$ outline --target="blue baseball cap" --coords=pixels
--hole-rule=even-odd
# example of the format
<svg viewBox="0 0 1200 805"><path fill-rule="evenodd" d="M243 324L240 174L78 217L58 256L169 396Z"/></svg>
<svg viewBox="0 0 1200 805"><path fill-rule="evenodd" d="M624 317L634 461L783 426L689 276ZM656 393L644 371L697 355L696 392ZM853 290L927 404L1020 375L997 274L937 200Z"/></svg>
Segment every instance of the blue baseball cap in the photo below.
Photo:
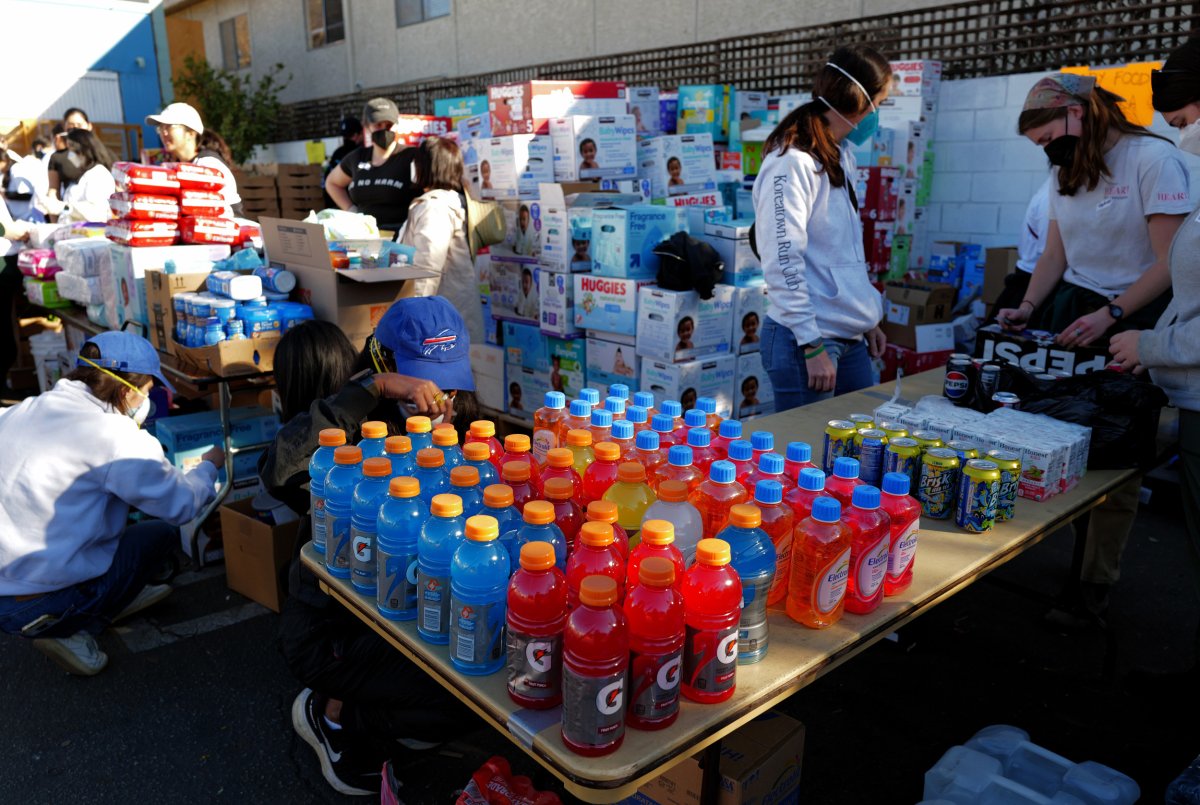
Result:
<svg viewBox="0 0 1200 805"><path fill-rule="evenodd" d="M109 331L95 335L84 344L93 344L99 351L101 357L93 359L77 358L76 366L82 368L97 366L113 371L142 374L153 377L174 394L175 388L162 374L161 365L157 351L145 338L127 331Z"/></svg>
<svg viewBox="0 0 1200 805"><path fill-rule="evenodd" d="M379 344L393 352L396 373L433 381L442 389L474 391L475 387L469 352L470 340L464 320L450 302L439 296L400 299L392 304L384 314L375 330L374 336Z"/></svg>

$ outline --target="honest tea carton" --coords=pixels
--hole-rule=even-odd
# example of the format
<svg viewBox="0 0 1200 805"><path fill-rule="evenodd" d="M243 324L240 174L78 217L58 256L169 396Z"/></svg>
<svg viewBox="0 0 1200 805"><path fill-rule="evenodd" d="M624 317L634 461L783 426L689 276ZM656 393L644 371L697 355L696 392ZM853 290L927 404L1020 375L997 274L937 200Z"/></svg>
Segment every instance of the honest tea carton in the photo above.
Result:
<svg viewBox="0 0 1200 805"><path fill-rule="evenodd" d="M718 284L714 287L712 298L702 300L696 291L675 291L649 286L640 289L636 343L637 354L644 358L670 362L682 362L702 356L708 356L730 351L734 290L732 286Z"/></svg>
<svg viewBox="0 0 1200 805"><path fill-rule="evenodd" d="M631 179L637 176L637 143L635 118L631 115L608 116L575 116L551 119L549 126L553 150L553 171L555 181L576 181L602 178L617 179Z"/></svg>
<svg viewBox="0 0 1200 805"><path fill-rule="evenodd" d="M677 364L643 359L640 389L655 393L656 399L672 399L680 401L685 411L694 408L698 397L707 396L717 400L717 413L725 417L731 417L733 408L733 385L736 372L737 356L725 355L714 358L705 358Z"/></svg>

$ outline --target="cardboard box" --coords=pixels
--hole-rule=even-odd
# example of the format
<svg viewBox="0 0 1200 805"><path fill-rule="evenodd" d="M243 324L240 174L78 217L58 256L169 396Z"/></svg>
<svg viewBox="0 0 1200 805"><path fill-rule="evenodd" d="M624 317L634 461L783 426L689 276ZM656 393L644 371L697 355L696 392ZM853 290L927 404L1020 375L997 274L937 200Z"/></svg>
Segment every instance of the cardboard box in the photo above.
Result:
<svg viewBox="0 0 1200 805"><path fill-rule="evenodd" d="M951 286L934 283L912 282L889 282L885 287L885 318L881 326L890 342L921 352L928 352L953 348L953 332L951 322L955 291ZM946 324L939 328L928 325ZM945 345L948 336L949 346Z"/></svg>
<svg viewBox="0 0 1200 805"><path fill-rule="evenodd" d="M990 306L996 302L1005 287L1007 277L1015 271L1019 257L1019 253L1015 247L1002 247L1000 248L988 248L986 252L982 293L982 301Z"/></svg>
<svg viewBox="0 0 1200 805"><path fill-rule="evenodd" d="M297 522L293 521L279 525L271 525L257 518L250 499L245 499L220 506L221 528L228 588L279 613L287 592L286 571L295 553L298 534Z"/></svg>
<svg viewBox="0 0 1200 805"><path fill-rule="evenodd" d="M552 119L549 124L553 153L553 175L555 181L575 181L604 178L617 179L631 179L636 177L638 168L636 122L631 114L608 116L575 116Z"/></svg>
<svg viewBox="0 0 1200 805"><path fill-rule="evenodd" d="M705 223L703 240L713 246L724 263L722 282L739 287L762 285L763 279L761 263L750 248L749 231L753 221L742 219L733 221Z"/></svg>
<svg viewBox="0 0 1200 805"><path fill-rule="evenodd" d="M476 384L476 394L480 405L498 411L504 410L506 397L505 374L505 352L502 348L485 344L471 344L470 349L471 364Z"/></svg>
<svg viewBox="0 0 1200 805"><path fill-rule="evenodd" d="M550 373L508 364L506 368L506 387L507 391L505 412L526 422L532 422L534 411L542 405L545 391L550 388Z"/></svg>
<svg viewBox="0 0 1200 805"><path fill-rule="evenodd" d="M628 88L628 103L630 112L634 118L636 131L639 137L659 136L663 133L660 115L660 92L657 86L636 86Z"/></svg>
<svg viewBox="0 0 1200 805"><path fill-rule="evenodd" d="M714 142L727 142L729 135L729 113L731 86L726 84L714 85L684 85L679 87L677 102L677 131L680 135L705 134L711 136Z"/></svg>
<svg viewBox="0 0 1200 805"><path fill-rule="evenodd" d="M538 183L554 181L553 150L550 137L527 134L509 136L496 136L478 141L480 184L481 198L500 200L525 198L530 199L537 198Z"/></svg>
<svg viewBox="0 0 1200 805"><path fill-rule="evenodd" d="M167 260L174 260L180 272L210 271L212 262L229 256L230 250L228 245L191 245L160 247L130 247L111 242L110 249L112 268L111 279L101 278L106 298L111 287L112 293L114 321L122 324L126 321L133 321L148 326L149 322L147 298L144 277L147 269L163 269Z"/></svg>
<svg viewBox="0 0 1200 805"><path fill-rule="evenodd" d="M586 341L586 382L588 387L604 388L617 383L636 387L641 375L642 360L631 345L590 337Z"/></svg>
<svg viewBox="0 0 1200 805"><path fill-rule="evenodd" d="M993 361L1009 361L1032 373L1051 372L1073 374L1084 374L1104 369L1112 359L1104 347L1067 348L1061 347L1055 343L1053 334L1041 331L1026 331L1022 333L1010 333L1001 331L998 325L991 325L979 329L976 340L975 356L986 362Z"/></svg>
<svg viewBox="0 0 1200 805"><path fill-rule="evenodd" d="M657 279L660 259L653 251L660 243L686 227L686 214L677 209L656 205L632 205L620 208L595 209L592 216L592 242L593 274L605 277L637 279Z"/></svg>
<svg viewBox="0 0 1200 805"><path fill-rule="evenodd" d="M860 217L865 221L873 221L892 222L896 220L901 178L901 169L894 167L859 167L856 173L855 191L858 197Z"/></svg>
<svg viewBox="0 0 1200 805"><path fill-rule="evenodd" d="M897 97L916 96L928 99L937 99L939 92L942 74L942 63L934 60L916 60L912 61L891 61L892 81L889 97Z"/></svg>
<svg viewBox="0 0 1200 805"><path fill-rule="evenodd" d="M717 413L725 417L731 417L733 408L733 388L736 371L737 357L731 354L712 358L705 358L677 364L643 359L640 389L655 392L656 399L671 399L680 401L685 411L694 408L697 397L708 396L717 400Z"/></svg>
<svg viewBox="0 0 1200 805"><path fill-rule="evenodd" d="M575 323L575 293L574 284L569 274L553 273L548 272L543 274L539 283L539 303L541 332L554 337L568 339L582 337L582 330Z"/></svg>
<svg viewBox="0 0 1200 805"><path fill-rule="evenodd" d="M150 269L145 272L144 285L146 292L148 316L148 330L147 337L158 350L169 353L172 347L175 319L173 298L176 294L203 291L206 287L207 274L173 274L169 275L158 269Z"/></svg>
<svg viewBox="0 0 1200 805"><path fill-rule="evenodd" d="M638 291L640 287L652 284L652 280L638 280L598 276L594 274L578 274L573 276L575 292L575 325L582 329L603 331L632 337L636 336Z"/></svg>
<svg viewBox="0 0 1200 805"><path fill-rule="evenodd" d="M760 128L771 129L768 124L769 114L769 98L766 92L740 90L732 92L729 128L729 143L731 152L740 152L745 135ZM734 166L741 170L742 165Z"/></svg>
<svg viewBox="0 0 1200 805"><path fill-rule="evenodd" d="M488 248L493 258L502 259L508 262L523 263L532 265L538 263L542 251L545 226L542 216L544 208L540 201L535 197L528 200L499 201L506 221L506 231L504 240Z"/></svg>
<svg viewBox="0 0 1200 805"><path fill-rule="evenodd" d="M652 196L656 198L665 198L670 196L716 189L716 176L713 140L710 134L693 134L665 135L644 140L638 144L639 178L650 180Z"/></svg>
<svg viewBox="0 0 1200 805"><path fill-rule="evenodd" d="M765 285L735 288L733 299L733 329L731 342L735 353L744 354L760 351L760 335L768 306L768 293Z"/></svg>
<svg viewBox="0 0 1200 805"><path fill-rule="evenodd" d="M862 220L864 246L864 252L869 271L873 274L880 275L888 273L891 265L891 257L894 239L895 223L887 221Z"/></svg>
<svg viewBox="0 0 1200 805"><path fill-rule="evenodd" d="M961 286L962 270L956 259L959 243L950 241L936 241L930 247L927 273L928 281L949 285L957 289Z"/></svg>
<svg viewBox="0 0 1200 805"><path fill-rule="evenodd" d="M912 349L892 343L888 343L883 358L884 365L881 374L881 382L888 382L895 379L899 370L903 370L905 377L924 371L944 366L952 351L942 351L919 353Z"/></svg>
<svg viewBox="0 0 1200 805"><path fill-rule="evenodd" d="M540 80L491 86L488 90L488 109L493 135L498 136L525 134L549 134L549 119L578 115L616 115L628 113L627 87L624 82L578 81L544 81Z"/></svg>
<svg viewBox="0 0 1200 805"><path fill-rule="evenodd" d="M198 347L187 347L172 341L171 352L182 361L200 372L222 377L272 371L274 354L280 339L277 333L240 340L224 341L212 346Z"/></svg>
<svg viewBox="0 0 1200 805"><path fill-rule="evenodd" d="M492 137L488 115L484 114L459 119L456 125L458 141L466 170L465 181L473 197L482 198L479 167L480 153L479 143Z"/></svg>
<svg viewBox="0 0 1200 805"><path fill-rule="evenodd" d="M920 179L924 173L923 168L927 151L927 125L916 122L895 122L892 127L882 130L890 133L876 139L877 155L876 164L900 169L904 179Z"/></svg>
<svg viewBox="0 0 1200 805"><path fill-rule="evenodd" d="M546 337L536 327L506 322L503 331L505 346L505 363L510 382L519 370L528 370L546 378L546 384L537 390L536 403L530 410L540 407L543 393L548 390L562 391L570 399L577 396L579 390L584 387L586 368L586 342L582 339L563 339Z"/></svg>
<svg viewBox="0 0 1200 805"><path fill-rule="evenodd" d="M474 264L476 273L477 284L482 310L486 344L500 345L499 328L499 322L493 317L491 307L491 255L487 253L481 253L476 256Z"/></svg>
<svg viewBox="0 0 1200 805"><path fill-rule="evenodd" d="M448 137L453 130L454 124L450 116L442 116L407 114L401 114L396 124L391 128L398 136L399 142L405 146L416 146L429 136Z"/></svg>
<svg viewBox="0 0 1200 805"><path fill-rule="evenodd" d="M968 300L982 295L985 278L985 250L980 244L960 244L956 256L956 261L960 271L961 281L959 292L956 298L956 306L961 305Z"/></svg>
<svg viewBox="0 0 1200 805"><path fill-rule="evenodd" d="M718 284L710 300L701 299L696 291L671 291L652 286L639 289L636 349L638 356L661 361L677 363L730 351L733 316L734 287Z"/></svg>
<svg viewBox="0 0 1200 805"><path fill-rule="evenodd" d="M530 324L536 327L540 324L540 298L539 285L542 272L537 266L492 257L490 273L490 303L492 316L499 321L512 321Z"/></svg>
<svg viewBox="0 0 1200 805"><path fill-rule="evenodd" d="M757 352L739 356L737 361L733 392L733 417L739 420L774 413L775 409L773 389L770 379L762 363L762 354Z"/></svg>
<svg viewBox="0 0 1200 805"><path fill-rule="evenodd" d="M189 471L199 464L204 453L223 442L219 413L214 410L201 413L161 418L155 422L155 436L163 446L167 460L182 471ZM279 419L273 412L258 406L233 408L230 413L232 446L239 448L248 448L255 445L272 443L279 428ZM250 481L258 482L257 462L264 449L237 453L226 466L232 468L234 484ZM222 469L217 476L223 480L226 476L226 469Z"/></svg>
<svg viewBox="0 0 1200 805"><path fill-rule="evenodd" d="M443 117L449 117L456 126L461 119L481 115L487 116L488 110L488 101L487 94L438 99L434 101L434 114Z"/></svg>
<svg viewBox="0 0 1200 805"><path fill-rule="evenodd" d="M916 96L891 96L879 106L880 117L879 125L883 127L899 129L903 128L902 124L911 123L926 123L926 135L933 137L933 124L935 113L936 101L932 98Z"/></svg>

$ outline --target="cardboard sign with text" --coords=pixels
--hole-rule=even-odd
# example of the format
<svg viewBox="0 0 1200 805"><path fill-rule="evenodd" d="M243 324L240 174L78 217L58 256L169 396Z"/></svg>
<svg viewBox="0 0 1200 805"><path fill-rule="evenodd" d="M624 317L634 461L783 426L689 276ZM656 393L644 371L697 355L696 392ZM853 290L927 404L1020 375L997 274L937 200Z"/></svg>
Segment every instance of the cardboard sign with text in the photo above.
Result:
<svg viewBox="0 0 1200 805"><path fill-rule="evenodd" d="M1067 73L1092 76L1096 78L1097 85L1123 98L1124 102L1119 105L1130 123L1141 126L1149 126L1153 123L1154 111L1152 103L1151 72L1162 68L1162 62L1139 62L1114 67L1096 68L1086 66L1064 67L1062 72Z"/></svg>

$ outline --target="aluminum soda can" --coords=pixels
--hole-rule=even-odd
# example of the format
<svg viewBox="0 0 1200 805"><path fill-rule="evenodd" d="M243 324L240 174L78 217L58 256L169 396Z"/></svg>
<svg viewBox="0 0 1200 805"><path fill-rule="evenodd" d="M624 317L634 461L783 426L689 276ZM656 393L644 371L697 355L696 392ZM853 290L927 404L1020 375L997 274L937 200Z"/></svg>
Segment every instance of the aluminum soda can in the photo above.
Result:
<svg viewBox="0 0 1200 805"><path fill-rule="evenodd" d="M922 430L915 430L910 434L910 438L917 442L923 453L932 448L939 448L944 447L944 443L940 436L934 431Z"/></svg>
<svg viewBox="0 0 1200 805"><path fill-rule="evenodd" d="M905 438L910 435L906 427L898 422L882 421L877 424L877 429L882 430L888 436L889 440L896 438Z"/></svg>
<svg viewBox="0 0 1200 805"><path fill-rule="evenodd" d="M943 395L958 405L966 405L971 398L972 385L971 376L973 369L972 361L968 358L958 357L952 355L946 365L946 371L943 388Z"/></svg>
<svg viewBox="0 0 1200 805"><path fill-rule="evenodd" d="M847 416L847 420L853 422L857 430L867 429L875 427L874 419L872 415L857 413L853 413Z"/></svg>
<svg viewBox="0 0 1200 805"><path fill-rule="evenodd" d="M957 439L946 443L946 448L954 450L961 463L965 466L965 462L980 457L980 450L976 444L967 440Z"/></svg>
<svg viewBox="0 0 1200 805"><path fill-rule="evenodd" d="M979 375L979 383L981 396L985 399L990 399L997 390L1001 371L1001 367L996 364L985 364L980 368Z"/></svg>
<svg viewBox="0 0 1200 805"><path fill-rule="evenodd" d="M958 527L971 532L982 533L991 529L995 524L1001 476L998 466L990 460L972 459L964 463L959 479L955 521Z"/></svg>
<svg viewBox="0 0 1200 805"><path fill-rule="evenodd" d="M886 450L888 443L888 436L881 429L865 429L857 432L854 438L860 465L860 478L864 483L877 487L881 485Z"/></svg>
<svg viewBox="0 0 1200 805"><path fill-rule="evenodd" d="M954 505L960 471L960 462L956 453L948 448L932 448L923 455L918 493L923 514L934 519L945 519L950 517L954 511Z"/></svg>
<svg viewBox="0 0 1200 805"><path fill-rule="evenodd" d="M857 431L854 423L848 420L830 420L825 429L823 460L823 468L827 475L832 474L834 462L841 457L854 457L854 438Z"/></svg>
<svg viewBox="0 0 1200 805"><path fill-rule="evenodd" d="M886 451L884 461L884 474L891 472L897 472L907 475L910 480L910 489L916 489L919 483L922 452L921 446L914 439L906 437L890 439Z"/></svg>
<svg viewBox="0 0 1200 805"><path fill-rule="evenodd" d="M1014 393L1008 392L996 392L991 398L998 408L1017 408L1020 403L1020 397Z"/></svg>
<svg viewBox="0 0 1200 805"><path fill-rule="evenodd" d="M1007 521L1014 518L1021 471L1021 458L1017 453L999 449L987 451L987 459L997 465L1001 475L996 514L996 521Z"/></svg>

